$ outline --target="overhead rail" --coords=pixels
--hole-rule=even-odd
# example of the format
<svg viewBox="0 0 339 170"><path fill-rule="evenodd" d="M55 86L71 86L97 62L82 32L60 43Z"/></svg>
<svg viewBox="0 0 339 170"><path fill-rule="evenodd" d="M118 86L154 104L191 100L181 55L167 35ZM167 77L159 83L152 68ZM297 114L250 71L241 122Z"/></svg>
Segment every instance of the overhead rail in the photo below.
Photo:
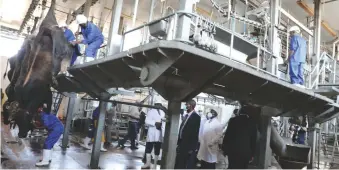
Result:
<svg viewBox="0 0 339 170"><path fill-rule="evenodd" d="M22 22L19 29L18 33L21 34L23 30L27 24L33 14L33 13L38 5L40 0L32 0L32 1L28 9Z"/></svg>

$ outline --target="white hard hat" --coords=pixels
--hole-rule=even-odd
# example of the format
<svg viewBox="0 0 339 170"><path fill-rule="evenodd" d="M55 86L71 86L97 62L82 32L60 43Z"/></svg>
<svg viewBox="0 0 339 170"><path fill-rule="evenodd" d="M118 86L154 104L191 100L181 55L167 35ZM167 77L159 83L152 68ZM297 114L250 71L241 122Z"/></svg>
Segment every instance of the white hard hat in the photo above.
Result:
<svg viewBox="0 0 339 170"><path fill-rule="evenodd" d="M59 25L60 28L64 27L68 27L68 26L65 22L61 22Z"/></svg>
<svg viewBox="0 0 339 170"><path fill-rule="evenodd" d="M289 30L288 32L294 31L295 32L300 33L300 28L297 26L292 26Z"/></svg>
<svg viewBox="0 0 339 170"><path fill-rule="evenodd" d="M76 18L77 24L83 24L87 22L87 17L81 14L82 15L77 15Z"/></svg>

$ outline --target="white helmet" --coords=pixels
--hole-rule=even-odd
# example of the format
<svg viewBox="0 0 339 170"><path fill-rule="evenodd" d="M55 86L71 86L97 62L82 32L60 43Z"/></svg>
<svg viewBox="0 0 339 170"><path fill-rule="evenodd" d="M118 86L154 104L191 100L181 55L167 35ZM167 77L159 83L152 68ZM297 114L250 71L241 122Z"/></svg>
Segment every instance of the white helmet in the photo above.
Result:
<svg viewBox="0 0 339 170"><path fill-rule="evenodd" d="M288 32L292 32L293 31L297 33L300 33L300 28L297 26L292 26L289 30Z"/></svg>
<svg viewBox="0 0 339 170"><path fill-rule="evenodd" d="M61 22L59 25L60 28L64 27L68 27L69 26L65 23L67 22Z"/></svg>
<svg viewBox="0 0 339 170"><path fill-rule="evenodd" d="M85 16L81 14L79 15L77 15L76 18L77 24L83 24L87 22L88 21L86 16Z"/></svg>

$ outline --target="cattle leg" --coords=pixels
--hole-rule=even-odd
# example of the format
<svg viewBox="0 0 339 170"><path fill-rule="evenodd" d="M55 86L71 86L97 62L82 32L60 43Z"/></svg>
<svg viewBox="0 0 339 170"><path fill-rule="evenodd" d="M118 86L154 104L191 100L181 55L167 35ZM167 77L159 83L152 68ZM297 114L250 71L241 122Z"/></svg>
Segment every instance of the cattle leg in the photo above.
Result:
<svg viewBox="0 0 339 170"><path fill-rule="evenodd" d="M53 84L58 85L56 78L56 77L58 74L61 68L61 61L63 60L56 58L54 56L52 61L53 63L52 78Z"/></svg>

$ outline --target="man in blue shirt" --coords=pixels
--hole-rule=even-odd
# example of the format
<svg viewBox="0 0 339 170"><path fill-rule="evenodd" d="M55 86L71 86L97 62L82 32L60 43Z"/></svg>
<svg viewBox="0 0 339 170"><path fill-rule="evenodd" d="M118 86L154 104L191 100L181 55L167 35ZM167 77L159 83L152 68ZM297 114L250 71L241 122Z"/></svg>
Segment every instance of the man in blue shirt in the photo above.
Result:
<svg viewBox="0 0 339 170"><path fill-rule="evenodd" d="M286 62L288 61L289 65L289 71L291 82L292 84L302 88L306 88L302 85L304 85L303 70L303 66L306 61L307 49L307 44L305 39L300 36L300 29L298 26L294 26L289 29L290 35L291 35L289 56Z"/></svg>
<svg viewBox="0 0 339 170"><path fill-rule="evenodd" d="M76 20L79 25L81 28L81 33L76 33L76 35L78 34L82 34L84 39L81 41L75 41L74 45L75 44L83 44L87 45L86 49L85 50L85 62L93 61L96 56L98 50L104 41L104 37L101 31L96 25L91 22L90 23L84 15L77 15Z"/></svg>
<svg viewBox="0 0 339 170"><path fill-rule="evenodd" d="M49 109L47 108L47 104L45 104L44 103L42 111L43 110L40 114L42 123L45 128L47 129L48 133L48 135L44 143L43 156L42 160L36 163L36 166L48 166L52 158L52 153L53 147L55 144L57 142L64 131L64 127L62 123L55 115L51 114Z"/></svg>
<svg viewBox="0 0 339 170"><path fill-rule="evenodd" d="M66 23L62 23L58 26L63 29L65 38L66 38L68 42L72 43L76 41L76 39L73 33L68 27ZM74 47L74 51L71 59L70 66L73 66L76 60L78 55L82 55L80 53L80 49L78 44L75 44Z"/></svg>

